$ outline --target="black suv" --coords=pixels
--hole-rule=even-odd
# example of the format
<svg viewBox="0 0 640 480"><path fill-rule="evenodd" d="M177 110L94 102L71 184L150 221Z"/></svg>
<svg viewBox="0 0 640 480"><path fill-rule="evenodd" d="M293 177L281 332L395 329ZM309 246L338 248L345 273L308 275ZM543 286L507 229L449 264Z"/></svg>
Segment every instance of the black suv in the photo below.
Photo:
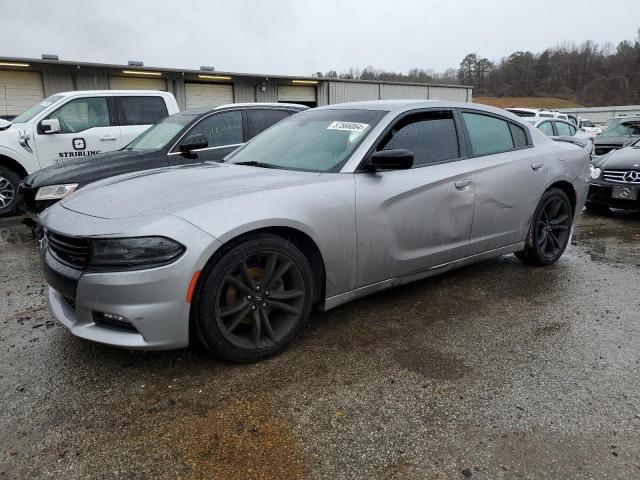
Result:
<svg viewBox="0 0 640 480"><path fill-rule="evenodd" d="M25 178L19 189L22 211L32 214L38 213L72 192L90 183L106 178L122 174L162 167L201 163L207 161L218 161L255 136L279 121L308 107L290 104L264 104L257 103L228 105L220 107L188 110L169 116L144 132L121 150L73 160L36 171Z"/></svg>

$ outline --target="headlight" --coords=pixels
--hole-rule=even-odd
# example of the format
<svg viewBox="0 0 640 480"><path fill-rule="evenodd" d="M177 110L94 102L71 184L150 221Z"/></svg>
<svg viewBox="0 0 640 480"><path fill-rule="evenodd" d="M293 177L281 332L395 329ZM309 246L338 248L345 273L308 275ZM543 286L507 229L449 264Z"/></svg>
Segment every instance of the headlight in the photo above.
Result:
<svg viewBox="0 0 640 480"><path fill-rule="evenodd" d="M179 243L165 237L130 237L132 238L92 239L91 243L90 266L135 267L144 267L159 266L170 262L181 256L186 249Z"/></svg>
<svg viewBox="0 0 640 480"><path fill-rule="evenodd" d="M67 184L55 185L40 187L37 191L35 198L36 201L45 200L57 200L61 199L66 196L75 191L79 184L75 183L73 184Z"/></svg>
<svg viewBox="0 0 640 480"><path fill-rule="evenodd" d="M590 168L590 175L593 180L594 178L594 180L599 178L601 174L601 169L596 167L594 167L591 163Z"/></svg>

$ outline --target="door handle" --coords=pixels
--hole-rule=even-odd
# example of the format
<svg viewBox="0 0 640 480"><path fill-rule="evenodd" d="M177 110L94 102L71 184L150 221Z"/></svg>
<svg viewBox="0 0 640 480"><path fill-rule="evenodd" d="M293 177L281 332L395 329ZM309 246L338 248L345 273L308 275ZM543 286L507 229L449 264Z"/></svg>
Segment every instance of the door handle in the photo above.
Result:
<svg viewBox="0 0 640 480"><path fill-rule="evenodd" d="M544 164L540 162L534 162L532 163L531 164L531 168L535 171L537 171L541 170Z"/></svg>
<svg viewBox="0 0 640 480"><path fill-rule="evenodd" d="M467 179L463 180L460 180L455 182L455 187L459 190L464 190L472 184L471 180Z"/></svg>
<svg viewBox="0 0 640 480"><path fill-rule="evenodd" d="M99 138L100 141L112 141L118 139L114 136L106 135Z"/></svg>

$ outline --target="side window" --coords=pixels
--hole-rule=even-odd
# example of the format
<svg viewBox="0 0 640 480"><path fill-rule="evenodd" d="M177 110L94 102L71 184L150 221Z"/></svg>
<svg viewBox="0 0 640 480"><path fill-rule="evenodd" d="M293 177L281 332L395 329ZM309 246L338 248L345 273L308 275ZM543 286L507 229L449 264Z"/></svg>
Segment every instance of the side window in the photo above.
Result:
<svg viewBox="0 0 640 480"><path fill-rule="evenodd" d="M147 125L154 124L166 117L168 113L165 101L160 97L148 96L117 97L118 105L122 115L122 121L123 125Z"/></svg>
<svg viewBox="0 0 640 480"><path fill-rule="evenodd" d="M570 130L571 133L570 133L572 136L576 134L577 130L577 128L573 126L569 126Z"/></svg>
<svg viewBox="0 0 640 480"><path fill-rule="evenodd" d="M387 136L379 150L405 149L414 153L414 168L425 166L460 157L456 130L452 112L445 111L413 115L401 119Z"/></svg>
<svg viewBox="0 0 640 480"><path fill-rule="evenodd" d="M548 136L552 136L554 135L553 128L551 121L547 121L538 125L538 129Z"/></svg>
<svg viewBox="0 0 640 480"><path fill-rule="evenodd" d="M290 113L284 110L255 110L251 109L246 111L248 127L248 135L247 140L249 140L276 123L290 115Z"/></svg>
<svg viewBox="0 0 640 480"><path fill-rule="evenodd" d="M71 100L67 103L49 115L47 119L58 119L61 129L59 133L77 133L95 127L105 127L110 126L110 120L106 97L88 97Z"/></svg>
<svg viewBox="0 0 640 480"><path fill-rule="evenodd" d="M240 144L243 143L242 116L241 111L232 111L212 115L204 119L189 131L186 136L198 134L204 134L208 140L208 147L215 147Z"/></svg>
<svg viewBox="0 0 640 480"><path fill-rule="evenodd" d="M572 135L570 127L567 123L561 122L555 122L556 124L556 128L558 132L558 135L568 135L568 136Z"/></svg>
<svg viewBox="0 0 640 480"><path fill-rule="evenodd" d="M462 116L468 131L471 143L472 150L474 155L485 155L497 153L513 149L514 145L511 134L511 131L508 122L497 118L486 115L464 112Z"/></svg>
<svg viewBox="0 0 640 480"><path fill-rule="evenodd" d="M525 130L521 127L514 124L510 124L510 127L515 148L522 148L527 146L528 144L526 135Z"/></svg>

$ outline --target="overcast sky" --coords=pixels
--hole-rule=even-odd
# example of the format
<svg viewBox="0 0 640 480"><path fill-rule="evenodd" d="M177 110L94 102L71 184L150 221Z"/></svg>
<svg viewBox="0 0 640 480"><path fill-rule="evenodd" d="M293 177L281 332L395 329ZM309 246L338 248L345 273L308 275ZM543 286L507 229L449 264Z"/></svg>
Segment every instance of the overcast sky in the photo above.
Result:
<svg viewBox="0 0 640 480"><path fill-rule="evenodd" d="M577 42L592 40L601 44L635 38L640 24L640 0L535 0L395 0L382 2L374 0L231 0L155 0L103 0L0 0L0 56L39 57L43 53L58 54L60 59L123 64L130 60L143 60L146 66L197 68L202 65L212 65L222 71L300 75L372 65L382 69L405 72L413 67L442 71L457 66L464 55L473 51L494 61L516 50L540 51L564 41Z"/></svg>

